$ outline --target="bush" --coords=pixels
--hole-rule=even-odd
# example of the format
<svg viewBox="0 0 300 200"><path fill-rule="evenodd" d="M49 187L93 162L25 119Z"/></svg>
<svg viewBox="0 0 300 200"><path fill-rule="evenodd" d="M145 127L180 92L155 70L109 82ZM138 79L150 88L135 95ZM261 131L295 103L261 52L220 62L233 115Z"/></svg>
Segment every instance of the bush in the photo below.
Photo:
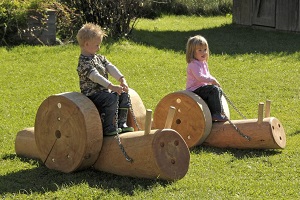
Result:
<svg viewBox="0 0 300 200"><path fill-rule="evenodd" d="M29 34L33 34L38 31L44 31L47 27L45 26L47 18L47 10L52 9L56 11L57 20L56 25L57 34L64 40L69 40L74 36L73 29L69 27L79 27L82 23L80 15L73 10L55 0L50 0L46 1L40 0L2 0L0 3L0 36L1 38L0 45L17 45L23 43L27 43L27 38ZM29 30L28 23L29 18L41 20L42 27L34 27L34 30Z"/></svg>
<svg viewBox="0 0 300 200"><path fill-rule="evenodd" d="M56 34L64 43L74 40L78 30L86 22L92 22L98 24L104 28L111 37L115 38L129 35L134 27L136 20L141 17L150 18L154 18L159 17L163 14L188 15L219 15L231 13L232 5L232 0L144 0L57 0L50 0L46 1L40 0L1 0L0 5L0 45L16 45L25 42L24 38L26 33L34 34L33 31L28 29L27 18L37 18L37 16L43 16L42 21L45 24L47 8L55 10L57 19L56 24ZM42 30L46 27L36 27Z"/></svg>
<svg viewBox="0 0 300 200"><path fill-rule="evenodd" d="M22 29L24 29L26 26L27 11L29 6L30 5L25 3L27 2L18 1L4 0L0 3L0 35L1 39L0 44L7 44L13 42L13 41L21 39Z"/></svg>
<svg viewBox="0 0 300 200"><path fill-rule="evenodd" d="M82 21L86 22L90 22L98 24L104 28L110 36L115 37L120 37L128 35L131 31L137 19L137 18L141 16L141 7L143 6L142 1L138 0L113 0L115 1L107 0L92 0L94 1L86 0L65 0L64 3L70 7L75 9L81 12L81 17Z"/></svg>
<svg viewBox="0 0 300 200"><path fill-rule="evenodd" d="M210 16L220 15L224 15L232 13L233 0L154 0L146 0L145 5L143 9L143 16L146 18L154 18L159 17L163 14L185 15Z"/></svg>

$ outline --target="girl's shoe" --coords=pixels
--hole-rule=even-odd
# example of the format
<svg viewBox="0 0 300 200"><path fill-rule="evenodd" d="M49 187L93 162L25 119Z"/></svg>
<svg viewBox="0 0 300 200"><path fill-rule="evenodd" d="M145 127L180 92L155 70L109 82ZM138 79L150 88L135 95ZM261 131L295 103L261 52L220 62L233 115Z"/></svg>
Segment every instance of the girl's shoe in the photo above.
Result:
<svg viewBox="0 0 300 200"><path fill-rule="evenodd" d="M227 118L225 115L219 114L213 114L212 117L212 121L224 122L229 120Z"/></svg>

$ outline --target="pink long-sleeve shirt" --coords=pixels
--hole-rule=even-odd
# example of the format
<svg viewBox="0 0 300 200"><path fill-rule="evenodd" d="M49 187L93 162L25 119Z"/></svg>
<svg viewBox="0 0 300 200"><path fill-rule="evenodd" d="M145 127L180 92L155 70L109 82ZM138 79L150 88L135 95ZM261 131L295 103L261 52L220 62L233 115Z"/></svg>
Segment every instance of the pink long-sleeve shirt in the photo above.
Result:
<svg viewBox="0 0 300 200"><path fill-rule="evenodd" d="M207 62L206 61L202 61L194 60L189 63L188 64L187 69L187 73L186 90L191 91L193 91L202 86L210 84L215 80L216 80L215 77L212 76L209 71Z"/></svg>

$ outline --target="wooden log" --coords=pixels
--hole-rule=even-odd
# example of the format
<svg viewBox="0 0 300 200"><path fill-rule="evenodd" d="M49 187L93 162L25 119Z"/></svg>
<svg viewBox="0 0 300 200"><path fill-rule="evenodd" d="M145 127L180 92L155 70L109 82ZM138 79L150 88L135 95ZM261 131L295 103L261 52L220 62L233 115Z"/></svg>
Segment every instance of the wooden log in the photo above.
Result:
<svg viewBox="0 0 300 200"><path fill-rule="evenodd" d="M35 141L34 128L35 127L30 127L22 130L17 133L15 141L15 151L17 156L25 157L35 159L40 159L39 150L38 152L37 146Z"/></svg>
<svg viewBox="0 0 300 200"><path fill-rule="evenodd" d="M197 95L195 93L184 90L171 93L162 98L161 101L157 105L155 109L153 121L153 128L160 129L164 128L167 115L168 111L171 106L175 107L176 111L174 115L174 119L172 123L171 128L177 131L183 138L186 142L189 148L196 146L201 144L209 134L211 129L212 123L211 114L209 109L206 103ZM226 100L222 95L222 102L224 110L229 119L230 115L228 105Z"/></svg>
<svg viewBox="0 0 300 200"><path fill-rule="evenodd" d="M92 101L82 94L75 92L68 92L50 96L44 100L37 111L35 122L35 138L38 150L42 161L48 168L53 169L67 173L89 167L93 165L97 159L102 146L103 137L103 133L101 121L98 111Z"/></svg>
<svg viewBox="0 0 300 200"><path fill-rule="evenodd" d="M231 120L232 123L235 124L242 133L250 137L250 141L247 140L239 134L229 122L224 122L213 123L212 127L211 132L204 142L203 145L222 148L252 149L281 149L285 148L286 144L286 137L285 132L283 126L277 118L271 117L269 118L264 118L260 124L257 119L237 120Z"/></svg>
<svg viewBox="0 0 300 200"><path fill-rule="evenodd" d="M128 125L134 128L135 131L141 130L145 130L145 126L146 110L142 100L136 91L130 88L129 89L128 95L129 94L132 106L132 111L131 109L128 113L127 125ZM134 118L135 116L135 120Z"/></svg>
<svg viewBox="0 0 300 200"><path fill-rule="evenodd" d="M150 133L145 135L143 131L130 132L119 135L122 144L126 153L134 162L128 162L126 159L119 146L117 137L104 137L102 149L99 157L93 167L97 170L112 173L117 175L134 177L167 180L176 180L184 177L188 170L190 158L189 150L184 140L175 130L169 129L162 129L158 130L151 130Z"/></svg>

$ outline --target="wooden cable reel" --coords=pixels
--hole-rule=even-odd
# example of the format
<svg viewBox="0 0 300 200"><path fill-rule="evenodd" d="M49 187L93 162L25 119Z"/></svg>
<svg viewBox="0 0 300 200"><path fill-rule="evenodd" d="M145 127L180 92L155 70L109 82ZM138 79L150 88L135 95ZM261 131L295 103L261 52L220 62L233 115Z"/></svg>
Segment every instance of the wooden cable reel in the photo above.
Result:
<svg viewBox="0 0 300 200"><path fill-rule="evenodd" d="M82 94L75 92L70 92L53 95L44 100L37 111L34 128L36 145L39 152L40 158L45 165L49 168L68 173L77 170L89 167L94 164L97 159L102 146L103 136L102 123L98 111L92 101Z"/></svg>
<svg viewBox="0 0 300 200"><path fill-rule="evenodd" d="M204 142L211 130L212 124L211 114L209 109L206 103L199 96L192 92L183 90L166 95L157 105L155 109L153 121L155 128L159 129L164 127L169 107L171 106L175 107L176 111L174 117L171 128L177 131L183 138L186 142L189 148L199 145ZM230 117L228 105L226 99L222 96L222 102L224 111L228 117Z"/></svg>
<svg viewBox="0 0 300 200"><path fill-rule="evenodd" d="M140 97L137 92L130 88L129 87L128 95L129 93L132 108L133 109L128 111L127 125L133 127L135 131L142 130L146 129L145 128L145 125L146 109Z"/></svg>

